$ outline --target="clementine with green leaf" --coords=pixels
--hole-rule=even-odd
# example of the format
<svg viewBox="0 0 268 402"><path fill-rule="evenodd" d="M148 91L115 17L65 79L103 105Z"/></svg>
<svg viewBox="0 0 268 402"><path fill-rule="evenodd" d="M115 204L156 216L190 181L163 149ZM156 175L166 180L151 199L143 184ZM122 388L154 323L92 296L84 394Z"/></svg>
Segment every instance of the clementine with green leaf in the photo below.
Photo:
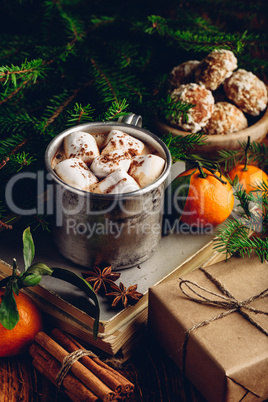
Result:
<svg viewBox="0 0 268 402"><path fill-rule="evenodd" d="M182 173L177 177L180 178L187 176L189 177L189 181L188 192L186 196L185 202L181 216L181 221L190 225L196 225L197 227L210 225L214 227L225 221L231 213L234 205L234 197L232 187L225 177L221 175L217 171L213 173L206 169L193 168Z"/></svg>
<svg viewBox="0 0 268 402"><path fill-rule="evenodd" d="M13 259L13 269L11 275L0 280L0 289L5 287L5 290L0 290L0 357L7 356L9 352L14 355L22 352L27 345L27 339L30 342L41 327L41 314L38 309L29 297L24 294L20 295L20 289L38 285L44 275L48 275L67 282L78 287L86 293L87 297L93 301L94 305L94 311L90 302L90 314L94 317L93 330L93 336L96 340L98 334L100 309L98 299L92 287L83 278L71 271L57 267L51 268L42 262L33 263L35 248L32 236L29 227L23 231L23 242L24 272L20 273L18 272L16 259Z"/></svg>
<svg viewBox="0 0 268 402"><path fill-rule="evenodd" d="M21 354L27 351L30 345L32 344L37 333L43 329L43 325L42 314L39 308L29 296L21 292L17 295L13 295L15 300L19 316L19 320L12 330L5 328L0 322L0 357L9 357ZM4 289L0 289L0 305L1 305L5 291ZM13 296L10 302L12 303Z"/></svg>
<svg viewBox="0 0 268 402"><path fill-rule="evenodd" d="M256 190L256 187L264 182L268 185L268 175L261 169L256 166L252 165L248 165L240 164L236 166L229 172L229 176L232 181L234 180L236 176L237 176L239 183L246 192L247 193Z"/></svg>

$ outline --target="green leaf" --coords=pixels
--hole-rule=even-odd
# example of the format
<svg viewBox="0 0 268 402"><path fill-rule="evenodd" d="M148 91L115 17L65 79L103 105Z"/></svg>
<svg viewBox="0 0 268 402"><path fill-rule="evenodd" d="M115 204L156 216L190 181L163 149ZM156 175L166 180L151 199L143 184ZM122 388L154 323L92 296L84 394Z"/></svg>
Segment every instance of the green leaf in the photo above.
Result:
<svg viewBox="0 0 268 402"><path fill-rule="evenodd" d="M72 284L76 286L85 292L88 297L93 301L95 306L94 313L94 317L93 333L94 339L97 339L99 325L99 321L100 309L98 299L93 289L87 281L86 281L81 277L77 275L71 271L55 267L57 268L52 268L53 270L52 277L54 277L63 280Z"/></svg>
<svg viewBox="0 0 268 402"><path fill-rule="evenodd" d="M0 282L0 290L2 287L6 287L6 286L12 277L13 276L9 276L5 278L3 278Z"/></svg>
<svg viewBox="0 0 268 402"><path fill-rule="evenodd" d="M52 275L53 271L53 269L49 268L46 264L38 262L39 263L35 263L30 266L27 271L27 275L29 273L41 275L41 276L46 275Z"/></svg>
<svg viewBox="0 0 268 402"><path fill-rule="evenodd" d="M19 289L18 282L17 280L13 280L12 283L12 289L14 293L18 296L19 294Z"/></svg>
<svg viewBox="0 0 268 402"><path fill-rule="evenodd" d="M12 287L7 287L4 294L0 307L0 321L3 326L7 329L11 330L15 327L19 320L19 314L17 308L16 303L13 292L11 288Z"/></svg>
<svg viewBox="0 0 268 402"><path fill-rule="evenodd" d="M25 272L21 274L19 278L20 280L20 285L18 286L22 287L35 286L41 282L42 276L47 275L52 275L53 271L53 270L46 265L46 264L38 262L39 263L32 264Z"/></svg>
<svg viewBox="0 0 268 402"><path fill-rule="evenodd" d="M35 286L39 284L42 278L42 275L34 274L30 274L21 280L21 285L19 286L24 287Z"/></svg>
<svg viewBox="0 0 268 402"><path fill-rule="evenodd" d="M30 231L30 227L29 227L25 229L23 233L23 253L25 268L26 271L31 264L33 260L35 252L35 249L33 239Z"/></svg>

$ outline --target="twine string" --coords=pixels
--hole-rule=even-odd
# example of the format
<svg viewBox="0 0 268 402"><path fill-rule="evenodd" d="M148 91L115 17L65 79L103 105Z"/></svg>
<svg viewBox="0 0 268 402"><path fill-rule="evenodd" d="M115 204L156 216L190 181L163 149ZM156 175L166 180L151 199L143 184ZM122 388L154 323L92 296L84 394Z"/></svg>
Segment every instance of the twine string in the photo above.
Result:
<svg viewBox="0 0 268 402"><path fill-rule="evenodd" d="M59 389L63 388L62 387L62 384L66 376L74 363L81 358L85 356L96 357L97 357L94 353L88 350L80 349L79 349L70 353L66 356L64 358L62 362L62 365L56 377L56 382Z"/></svg>
<svg viewBox="0 0 268 402"><path fill-rule="evenodd" d="M223 294L220 294L209 290L192 281L180 279L181 280L179 285L182 292L186 297L195 302L205 305L214 305L225 309L226 310L211 318L194 325L189 329L186 332L182 350L182 370L185 375L187 346L191 333L197 329L205 326L215 321L231 314L237 312L268 337L268 331L255 321L245 310L247 310L256 314L263 314L268 316L268 312L264 311L248 306L252 302L257 299L268 297L268 288L258 294L242 301L237 300L231 293L231 292L224 287L222 283L221 283L207 271L203 268L199 268L206 276ZM216 296L218 300L211 299L208 297L211 295ZM200 292L200 291L204 292L206 296Z"/></svg>

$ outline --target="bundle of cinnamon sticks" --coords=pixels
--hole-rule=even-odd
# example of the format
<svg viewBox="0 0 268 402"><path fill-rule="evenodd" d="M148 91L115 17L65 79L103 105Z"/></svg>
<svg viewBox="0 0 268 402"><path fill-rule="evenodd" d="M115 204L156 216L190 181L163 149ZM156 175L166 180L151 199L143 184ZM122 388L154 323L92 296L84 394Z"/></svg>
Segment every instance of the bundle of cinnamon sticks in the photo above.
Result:
<svg viewBox="0 0 268 402"><path fill-rule="evenodd" d="M118 372L95 356L84 355L78 360L71 362L70 369L61 377L61 387L64 393L74 402L91 402L125 400L129 399L133 393L134 386L131 382ZM77 351L84 351L84 348L70 335L64 333L60 330L56 328L52 330L51 337L42 331L37 334L34 342L30 348L30 354L33 358L33 365L55 385L59 386L59 377L64 359L69 358L71 353Z"/></svg>

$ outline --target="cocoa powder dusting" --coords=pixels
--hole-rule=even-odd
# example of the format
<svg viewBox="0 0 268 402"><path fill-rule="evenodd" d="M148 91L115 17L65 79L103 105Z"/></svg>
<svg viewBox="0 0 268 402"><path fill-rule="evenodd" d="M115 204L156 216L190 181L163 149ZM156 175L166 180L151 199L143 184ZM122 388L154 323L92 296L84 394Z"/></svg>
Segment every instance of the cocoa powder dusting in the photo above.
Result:
<svg viewBox="0 0 268 402"><path fill-rule="evenodd" d="M137 160L133 160L131 164L131 168L133 167L137 168L142 166L144 164L145 160L143 159L139 161Z"/></svg>
<svg viewBox="0 0 268 402"><path fill-rule="evenodd" d="M117 186L122 182L127 181L127 179L125 178L123 178L116 183L117 184L112 185L107 189L105 193L107 194L111 192L115 187L116 189L116 185Z"/></svg>

